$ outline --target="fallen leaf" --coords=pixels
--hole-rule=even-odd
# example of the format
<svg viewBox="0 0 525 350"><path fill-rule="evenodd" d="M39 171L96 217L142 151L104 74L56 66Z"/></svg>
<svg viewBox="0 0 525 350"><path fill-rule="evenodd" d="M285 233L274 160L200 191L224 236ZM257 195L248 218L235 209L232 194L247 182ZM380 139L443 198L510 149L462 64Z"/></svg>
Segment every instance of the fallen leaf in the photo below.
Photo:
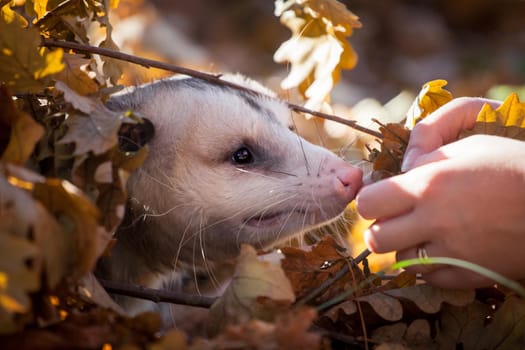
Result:
<svg viewBox="0 0 525 350"><path fill-rule="evenodd" d="M51 77L55 74L63 70L65 66L62 62L63 49L56 49L52 51L44 48L40 48L41 39L37 29L32 27L28 28L24 28L21 24L25 21L20 15L11 10L9 6L3 6L0 10L0 81L2 81L15 93L41 92L45 87L52 85Z"/></svg>
<svg viewBox="0 0 525 350"><path fill-rule="evenodd" d="M477 116L476 123L473 129L462 132L460 138L462 138L477 134L495 135L525 141L525 103L520 103L517 94L513 93L507 97L501 105L494 110L489 104L485 104Z"/></svg>
<svg viewBox="0 0 525 350"><path fill-rule="evenodd" d="M55 86L59 90L64 92L65 99L73 105L78 110L83 113L76 113L72 112L65 123L68 127L67 134L58 142L62 144L69 143L75 143L75 148L74 155L79 156L85 155L89 152L93 152L96 155L104 153L113 147L118 144L118 131L122 121L120 120L121 113L111 111L105 107L101 101L94 98L89 98L79 95L62 82L57 82Z"/></svg>
<svg viewBox="0 0 525 350"><path fill-rule="evenodd" d="M21 189L14 187L0 171L0 230L0 333L10 333L20 328L23 324L24 319L15 320L14 313L25 313L29 311L31 305L28 293L37 291L40 287L42 266L42 258L38 248L30 239L34 226L38 219L38 214L35 208L34 201L28 193Z"/></svg>
<svg viewBox="0 0 525 350"><path fill-rule="evenodd" d="M386 178L396 175L401 173L401 166L410 135L410 130L404 127L402 124L390 123L385 125L381 124L379 132L384 136L380 142L381 147L380 151L376 150L372 150L368 160L373 161L373 170L370 176L370 180L374 182Z"/></svg>
<svg viewBox="0 0 525 350"><path fill-rule="evenodd" d="M412 302L422 311L429 314L436 313L440 310L443 303L459 306L463 306L470 303L474 300L475 294L475 290L457 290L437 288L429 284L416 284L418 285L385 291L384 294L394 297L400 300L404 300Z"/></svg>
<svg viewBox="0 0 525 350"><path fill-rule="evenodd" d="M57 74L56 79L65 83L69 87L80 95L87 96L85 95L94 94L98 89L98 85L88 74L85 67L89 65L90 60L86 59L79 55L70 54L66 54L63 59L65 66L64 70Z"/></svg>
<svg viewBox="0 0 525 350"><path fill-rule="evenodd" d="M525 300L516 296L509 296L495 313L490 323L486 328L486 331L480 334L479 344L487 348L498 349L517 349L522 347L525 342Z"/></svg>
<svg viewBox="0 0 525 350"><path fill-rule="evenodd" d="M257 310L257 300L260 298L266 298L285 303L289 305L295 301L295 297L292 287L283 270L279 265L265 261L258 260L256 251L253 247L243 244L232 279L222 296L214 303L210 310L210 334L217 334L227 323L235 323L258 317ZM265 317L269 317L266 313Z"/></svg>
<svg viewBox="0 0 525 350"><path fill-rule="evenodd" d="M486 332L485 328L485 324L487 317L492 315L494 311L489 304L485 304L474 300L473 303L463 306L444 305L442 309L441 320L437 328L437 334L434 341L439 345L441 349L451 349L456 348L460 343L466 349L478 349L487 345L481 342L482 334Z"/></svg>
<svg viewBox="0 0 525 350"><path fill-rule="evenodd" d="M0 144L0 161L5 162L9 162L17 164L23 164L28 160L36 144L40 139L44 133L44 128L25 113L17 109L12 97L5 86L0 86L0 124L2 127L0 139L8 141Z"/></svg>
<svg viewBox="0 0 525 350"><path fill-rule="evenodd" d="M292 285L298 300L313 290L340 270L347 264L351 264L351 258L345 254L344 249L338 246L335 241L331 236L325 236L319 243L312 247L312 251L306 251L301 249L290 247L283 247L281 250L285 257L281 262L283 268ZM328 300L346 291L359 285L365 278L361 270L356 267L351 267L352 271L333 283L321 294L310 302L318 304ZM357 290L357 293L362 292L362 290Z"/></svg>

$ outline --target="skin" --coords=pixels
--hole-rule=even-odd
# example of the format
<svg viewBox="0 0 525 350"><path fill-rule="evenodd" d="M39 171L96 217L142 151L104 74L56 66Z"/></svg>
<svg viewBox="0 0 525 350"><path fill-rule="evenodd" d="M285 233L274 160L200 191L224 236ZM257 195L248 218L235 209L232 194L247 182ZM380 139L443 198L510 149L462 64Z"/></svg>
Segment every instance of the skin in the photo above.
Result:
<svg viewBox="0 0 525 350"><path fill-rule="evenodd" d="M523 256L525 241L525 142L496 136L478 135L457 140L460 132L473 127L478 113L485 101L497 108L499 102L475 98L459 98L450 102L419 123L412 132L403 166L406 173L363 187L357 197L357 208L362 217L377 220L365 233L365 240L370 250L376 253L396 251L398 261L417 257L417 247L425 247L429 257L449 257L466 260L483 266L513 279L525 279L525 260ZM407 269L420 274L430 283L444 288L470 288L491 285L491 281L473 272L460 268L444 265L419 265Z"/></svg>

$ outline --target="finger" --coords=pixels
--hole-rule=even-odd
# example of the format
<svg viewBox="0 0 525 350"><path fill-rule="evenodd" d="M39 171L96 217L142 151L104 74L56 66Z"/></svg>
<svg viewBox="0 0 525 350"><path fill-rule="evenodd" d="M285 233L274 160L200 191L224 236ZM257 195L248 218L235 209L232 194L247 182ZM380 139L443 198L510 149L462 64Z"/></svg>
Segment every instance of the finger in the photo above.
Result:
<svg viewBox="0 0 525 350"><path fill-rule="evenodd" d="M396 259L399 263L399 261L415 259L420 259L431 258L437 256L443 256L439 251L434 243L430 242L424 242L416 246L412 246L406 249L396 252ZM406 267L406 270L412 273L416 274L418 273L423 274L427 274L431 272L445 267L447 265L427 263L429 264L423 264ZM423 251L419 252L421 248Z"/></svg>
<svg viewBox="0 0 525 350"><path fill-rule="evenodd" d="M478 98L458 98L445 105L434 112L417 124L411 133L410 139L405 154L401 170L406 171L414 167L414 161L421 155L435 150L441 146L456 140L460 132L464 130L470 129L474 126L476 117L484 104L488 103L493 107L497 107L500 103L497 101Z"/></svg>
<svg viewBox="0 0 525 350"><path fill-rule="evenodd" d="M379 219L397 216L410 211L413 207L415 203L415 196L407 190L403 179L398 179L402 175L386 179L364 187L360 190L356 198L357 209L360 215L368 219Z"/></svg>
<svg viewBox="0 0 525 350"><path fill-rule="evenodd" d="M417 217L416 210L412 212L383 221L378 221L371 225L371 227L364 232L364 239L367 246L372 252L379 253L384 253L392 251L402 251L411 247L416 247L424 243L429 240L429 234L425 227L424 221Z"/></svg>
<svg viewBox="0 0 525 350"><path fill-rule="evenodd" d="M421 258L430 258L430 263L410 266L405 269L413 274L421 274L422 278L428 282L439 287L446 288L474 288L489 285L493 282L485 277L473 271L454 266L443 264L435 264L431 262L431 257L452 257L451 252L446 249L439 241L435 242L425 242L397 252L396 259L398 261ZM419 252L419 249L424 249L424 252Z"/></svg>

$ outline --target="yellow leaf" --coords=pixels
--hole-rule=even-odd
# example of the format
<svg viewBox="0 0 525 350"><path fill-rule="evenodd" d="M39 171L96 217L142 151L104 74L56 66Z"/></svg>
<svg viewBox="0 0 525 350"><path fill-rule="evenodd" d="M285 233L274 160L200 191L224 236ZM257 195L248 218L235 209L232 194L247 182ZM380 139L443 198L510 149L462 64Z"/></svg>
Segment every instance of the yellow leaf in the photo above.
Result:
<svg viewBox="0 0 525 350"><path fill-rule="evenodd" d="M45 66L35 71L34 74L35 79L41 79L47 76L61 72L65 67L64 63L62 62L63 54L63 50L59 50L49 51L43 47L40 52L45 61Z"/></svg>
<svg viewBox="0 0 525 350"><path fill-rule="evenodd" d="M412 129L415 125L415 124L440 107L452 100L452 95L448 90L442 89L447 84L447 80L432 80L424 84L420 92L407 113L407 116L405 125L408 129Z"/></svg>
<svg viewBox="0 0 525 350"><path fill-rule="evenodd" d="M111 9L116 9L118 7L120 0L110 0L109 3Z"/></svg>
<svg viewBox="0 0 525 350"><path fill-rule="evenodd" d="M462 133L460 137L465 137L477 134L493 135L507 137L523 141L525 141L525 103L520 103L517 93L511 93L498 108L494 110L489 104L485 104L477 116L476 123L473 129Z"/></svg>
<svg viewBox="0 0 525 350"><path fill-rule="evenodd" d="M307 0L307 6L319 16L330 20L331 24L335 30L344 32L347 37L352 34L353 28L361 28L362 25L359 20L359 17L347 9L345 5L335 0Z"/></svg>
<svg viewBox="0 0 525 350"><path fill-rule="evenodd" d="M48 0L34 0L33 3L33 8L37 17L37 19L39 19L45 15L45 13L47 13Z"/></svg>
<svg viewBox="0 0 525 350"><path fill-rule="evenodd" d="M287 1L279 0L275 2L276 9L275 14L281 17L281 22L292 31L292 37L281 45L274 55L274 60L279 63L291 62L291 69L289 75L283 80L282 85L283 89L297 88L306 99L306 107L313 109L320 109L329 99L329 95L340 76L341 69L353 69L357 62L357 55L345 37L352 35L352 28L359 28L361 24L356 15L346 9L344 5L335 0L295 1Z"/></svg>
<svg viewBox="0 0 525 350"><path fill-rule="evenodd" d="M39 49L40 43L41 42L39 33L36 28L23 28L24 21L22 17L11 10L8 6L4 6L1 10L0 23L0 82L7 84L14 93L39 92L52 84L50 79L52 75L62 70L65 66L62 62L63 50L59 49L52 51L45 49Z"/></svg>

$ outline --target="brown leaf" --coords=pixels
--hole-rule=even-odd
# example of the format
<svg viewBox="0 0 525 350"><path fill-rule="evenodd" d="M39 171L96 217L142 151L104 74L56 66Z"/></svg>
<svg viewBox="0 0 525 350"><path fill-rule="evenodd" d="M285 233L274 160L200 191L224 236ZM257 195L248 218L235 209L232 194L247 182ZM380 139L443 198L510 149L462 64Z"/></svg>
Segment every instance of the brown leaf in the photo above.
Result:
<svg viewBox="0 0 525 350"><path fill-rule="evenodd" d="M210 327L209 332L216 335L226 324L240 322L252 318L256 318L262 316L256 312L260 310L257 305L257 300L262 297L290 304L296 300L290 283L281 267L276 264L265 261L258 260L256 250L252 247L247 245L243 245L240 253L232 280L223 294L213 305L210 310ZM269 317L265 312L264 317Z"/></svg>
<svg viewBox="0 0 525 350"><path fill-rule="evenodd" d="M243 349L263 350L268 349L293 349L316 350L321 349L321 336L308 331L316 315L315 309L310 308L304 308L294 309L277 317L274 324L258 320L254 320L236 325L228 325L224 331L212 340L208 342L207 346L192 346L191 349L222 349L231 348L234 343L236 348Z"/></svg>
<svg viewBox="0 0 525 350"><path fill-rule="evenodd" d="M36 144L44 133L43 127L35 121L27 114L17 109L11 96L6 87L2 85L0 88L0 138L0 161L5 162L9 162L17 164L23 164L28 160Z"/></svg>
<svg viewBox="0 0 525 350"><path fill-rule="evenodd" d="M430 285L431 284L419 284L414 286L390 290L383 292L387 295L403 300L409 301L413 303L422 311L429 314L436 313L441 309L443 303L447 303L452 305L461 306L469 304L474 300L475 294L475 290L455 290L438 288Z"/></svg>
<svg viewBox="0 0 525 350"><path fill-rule="evenodd" d="M466 349L477 349L481 347L485 347L485 344L480 342L481 335L486 332L484 327L487 317L492 315L493 311L490 305L476 301L472 303L464 306L443 305L441 319L438 329L438 333L435 340L441 349L447 349L456 348L460 343Z"/></svg>
<svg viewBox="0 0 525 350"><path fill-rule="evenodd" d="M285 256L281 263L284 271L292 284L295 293L299 299L317 287L331 277L342 268L346 264L350 264L349 259L344 250L336 244L334 239L330 236L325 236L318 244L313 247L311 251L307 251L291 247L285 247L280 250ZM319 296L315 299L315 303L320 303L340 294L349 289L359 285L365 278L361 270L353 266L352 271L334 283Z"/></svg>
<svg viewBox="0 0 525 350"><path fill-rule="evenodd" d="M120 113L114 112L106 108L100 100L79 95L62 82L57 82L55 87L64 93L65 100L72 103L74 107L82 113L72 113L65 122L68 128L66 135L58 142L63 144L68 143L75 143L75 148L74 155L79 156L85 156L88 152L92 152L96 155L104 153L116 145L118 141L118 131L121 124Z"/></svg>
<svg viewBox="0 0 525 350"><path fill-rule="evenodd" d="M373 150L368 160L373 161L373 170L370 176L370 179L375 182L401 173L401 166L410 135L410 130L406 128L401 124L391 123L384 125L380 123L380 131L383 136L381 143L381 151Z"/></svg>
<svg viewBox="0 0 525 350"><path fill-rule="evenodd" d="M63 82L77 93L84 96L95 93L98 89L98 85L87 73L84 67L90 63L90 60L86 59L79 55L69 54L65 54L64 59L65 69L57 75L56 79Z"/></svg>
<svg viewBox="0 0 525 350"><path fill-rule="evenodd" d="M508 349L517 349L522 347L525 342L525 300L516 296L509 296L505 301L501 307L496 312L490 324L486 327L486 331L480 334L479 344L487 348Z"/></svg>

